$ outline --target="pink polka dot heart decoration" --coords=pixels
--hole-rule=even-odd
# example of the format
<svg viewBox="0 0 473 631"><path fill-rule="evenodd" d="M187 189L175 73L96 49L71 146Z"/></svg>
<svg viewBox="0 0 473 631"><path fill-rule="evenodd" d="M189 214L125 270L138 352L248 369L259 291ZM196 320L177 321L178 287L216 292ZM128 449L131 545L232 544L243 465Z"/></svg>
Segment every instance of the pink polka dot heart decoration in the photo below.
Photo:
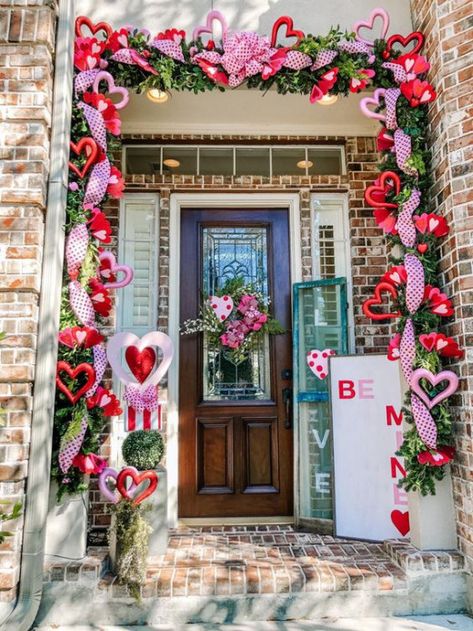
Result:
<svg viewBox="0 0 473 631"><path fill-rule="evenodd" d="M209 297L209 301L210 305L219 321L224 321L228 318L232 311L234 306L233 299L227 295L221 296L223 297L211 296Z"/></svg>
<svg viewBox="0 0 473 631"><path fill-rule="evenodd" d="M328 373L328 360L330 356L336 355L335 351L331 349L317 350L319 349L313 349L308 352L306 358L307 364L312 373L321 380L323 380L327 377Z"/></svg>

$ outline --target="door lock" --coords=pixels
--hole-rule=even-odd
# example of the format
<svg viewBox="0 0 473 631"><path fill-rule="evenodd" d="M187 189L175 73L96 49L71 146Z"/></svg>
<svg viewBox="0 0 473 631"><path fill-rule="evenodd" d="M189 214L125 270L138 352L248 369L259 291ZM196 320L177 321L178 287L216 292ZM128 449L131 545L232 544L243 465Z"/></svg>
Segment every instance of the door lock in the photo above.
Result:
<svg viewBox="0 0 473 631"><path fill-rule="evenodd" d="M285 413L285 420L284 425L285 429L292 429L292 388L283 388L282 393L282 397L284 405Z"/></svg>

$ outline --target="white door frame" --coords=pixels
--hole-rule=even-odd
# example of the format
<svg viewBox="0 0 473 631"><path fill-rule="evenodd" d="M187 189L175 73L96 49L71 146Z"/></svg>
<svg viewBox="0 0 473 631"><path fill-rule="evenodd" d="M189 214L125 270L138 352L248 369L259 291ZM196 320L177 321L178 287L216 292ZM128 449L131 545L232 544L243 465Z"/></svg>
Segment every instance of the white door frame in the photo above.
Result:
<svg viewBox="0 0 473 631"><path fill-rule="evenodd" d="M302 282L302 263L300 217L300 198L298 193L203 193L181 193L171 194L170 203L169 266L169 327L168 332L177 350L179 346L180 248L181 208L269 208L287 208L289 213L291 282ZM178 513L178 468L179 446L178 442L179 396L179 353L176 354L168 374L167 454L168 486L168 518L170 527L176 527ZM298 430L294 426L294 511L297 518L298 506Z"/></svg>

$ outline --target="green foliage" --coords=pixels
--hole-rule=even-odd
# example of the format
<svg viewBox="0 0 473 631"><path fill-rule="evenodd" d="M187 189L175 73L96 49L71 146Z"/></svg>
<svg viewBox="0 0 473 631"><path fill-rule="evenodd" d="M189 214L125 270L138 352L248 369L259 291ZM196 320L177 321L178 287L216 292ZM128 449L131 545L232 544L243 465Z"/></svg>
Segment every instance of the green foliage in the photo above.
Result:
<svg viewBox="0 0 473 631"><path fill-rule="evenodd" d="M149 544L149 535L153 530L144 516L147 509L141 504L136 507L131 501L123 500L110 508L115 515L114 527L109 532L109 538L112 533L116 536L117 555L116 570L119 581L128 587L131 595L140 601L140 588L146 578L146 562Z"/></svg>
<svg viewBox="0 0 473 631"><path fill-rule="evenodd" d="M8 500L0 500L0 505L9 507L7 511L0 509L0 523L17 519L21 516L21 510L22 506L21 502L15 503L11 509L11 502ZM0 530L0 544L3 544L6 538L13 535L11 531Z"/></svg>
<svg viewBox="0 0 473 631"><path fill-rule="evenodd" d="M141 471L146 470L155 469L161 460L164 453L164 442L162 436L159 431L153 430L148 431L142 430L138 430L129 434L124 441L122 447L122 455L127 465L132 466Z"/></svg>

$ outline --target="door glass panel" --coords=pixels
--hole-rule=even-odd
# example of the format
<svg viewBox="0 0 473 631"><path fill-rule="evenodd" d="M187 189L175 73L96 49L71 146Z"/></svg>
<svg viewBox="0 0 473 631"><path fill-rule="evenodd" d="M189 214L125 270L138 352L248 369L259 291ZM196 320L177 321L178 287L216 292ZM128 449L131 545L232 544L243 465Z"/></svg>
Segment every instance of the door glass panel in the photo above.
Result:
<svg viewBox="0 0 473 631"><path fill-rule="evenodd" d="M268 273L267 232L265 227L204 227L202 237L202 268L203 272L202 285L204 299L223 290L226 282L235 278L242 278L246 284L250 284L268 300L269 298ZM237 364L232 360L232 356L220 347L211 344L208 338L204 333L203 352L203 400L222 401L237 401L270 399L270 377L269 344L268 336L262 339L257 347L252 350L245 360Z"/></svg>

